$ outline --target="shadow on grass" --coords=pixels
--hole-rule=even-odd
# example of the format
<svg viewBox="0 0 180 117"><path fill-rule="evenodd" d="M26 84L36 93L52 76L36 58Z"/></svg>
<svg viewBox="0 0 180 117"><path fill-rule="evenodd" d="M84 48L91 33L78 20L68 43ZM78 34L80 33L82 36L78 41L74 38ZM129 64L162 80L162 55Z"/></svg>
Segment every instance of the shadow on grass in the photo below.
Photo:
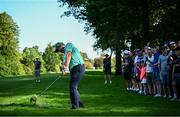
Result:
<svg viewBox="0 0 180 117"><path fill-rule="evenodd" d="M87 71L86 70L85 75L104 75L103 71Z"/></svg>
<svg viewBox="0 0 180 117"><path fill-rule="evenodd" d="M2 84L0 88L2 89L2 85L4 86L4 90L0 90L0 96L6 95L2 98L4 101L4 103L8 103L11 99L11 104L0 104L0 115L65 115L73 116L78 115L95 115L95 116L99 115L103 116L124 115L180 115L179 109L180 105L178 103L169 101L164 99L149 97L151 96L145 96L139 95L135 93L129 92L124 91L124 81L119 78L114 78L112 84L104 85L103 79L104 79L102 71L86 71L85 78L81 81L80 85L80 89L81 97L85 104L85 108L77 111L73 111L69 109L70 103L68 86L69 82L69 78L65 79L59 80L54 84L53 84L51 88L46 91L41 98L39 97L37 101L37 105L33 105L27 102L30 97L26 99L26 96L29 96L46 88L54 79L56 75L49 75L45 76L44 80L41 84L31 85L30 82L32 81L22 81L22 85L19 81L15 82L4 82L7 84ZM5 99L9 97L9 96L13 96L13 98ZM21 99L18 101L15 99ZM8 86L9 90L6 89ZM10 92L6 94L6 92ZM25 97L25 98L20 97Z"/></svg>
<svg viewBox="0 0 180 117"><path fill-rule="evenodd" d="M10 103L10 104L0 104L0 107L3 107L4 108L4 107L33 107L33 108L40 108L40 106L36 104L30 104L30 103L20 103L18 104L18 103ZM43 108L49 108L49 107L45 107L45 106ZM42 107L41 107L42 108Z"/></svg>

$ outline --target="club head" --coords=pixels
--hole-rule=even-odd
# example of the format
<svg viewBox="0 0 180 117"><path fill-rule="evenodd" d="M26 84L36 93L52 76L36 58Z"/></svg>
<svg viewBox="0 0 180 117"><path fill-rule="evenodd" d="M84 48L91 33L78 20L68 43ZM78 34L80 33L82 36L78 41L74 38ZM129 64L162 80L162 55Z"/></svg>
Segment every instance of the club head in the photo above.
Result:
<svg viewBox="0 0 180 117"><path fill-rule="evenodd" d="M36 96L32 96L30 99L30 103L34 105L35 105L37 100L37 96L35 95Z"/></svg>

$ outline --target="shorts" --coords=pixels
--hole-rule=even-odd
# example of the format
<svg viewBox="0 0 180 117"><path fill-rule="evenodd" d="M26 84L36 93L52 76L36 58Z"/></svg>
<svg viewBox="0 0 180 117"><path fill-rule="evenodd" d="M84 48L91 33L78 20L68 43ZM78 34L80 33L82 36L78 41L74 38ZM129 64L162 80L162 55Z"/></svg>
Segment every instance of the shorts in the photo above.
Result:
<svg viewBox="0 0 180 117"><path fill-rule="evenodd" d="M124 79L127 80L131 80L131 73L124 73Z"/></svg>
<svg viewBox="0 0 180 117"><path fill-rule="evenodd" d="M40 77L40 69L35 69L35 77Z"/></svg>
<svg viewBox="0 0 180 117"><path fill-rule="evenodd" d="M180 83L180 73L174 73L174 76L172 80L174 81L172 82Z"/></svg>
<svg viewBox="0 0 180 117"><path fill-rule="evenodd" d="M147 83L146 79L143 79L141 82L141 84L146 84Z"/></svg>
<svg viewBox="0 0 180 117"><path fill-rule="evenodd" d="M159 81L160 79L160 77L159 72L154 72L154 80Z"/></svg>
<svg viewBox="0 0 180 117"><path fill-rule="evenodd" d="M168 75L167 73L160 72L160 79L162 84L167 85L169 84Z"/></svg>
<svg viewBox="0 0 180 117"><path fill-rule="evenodd" d="M153 73L154 72L146 72L146 80L148 84L152 84L154 82Z"/></svg>
<svg viewBox="0 0 180 117"><path fill-rule="evenodd" d="M111 75L111 68L104 68L104 72L107 76L108 74Z"/></svg>

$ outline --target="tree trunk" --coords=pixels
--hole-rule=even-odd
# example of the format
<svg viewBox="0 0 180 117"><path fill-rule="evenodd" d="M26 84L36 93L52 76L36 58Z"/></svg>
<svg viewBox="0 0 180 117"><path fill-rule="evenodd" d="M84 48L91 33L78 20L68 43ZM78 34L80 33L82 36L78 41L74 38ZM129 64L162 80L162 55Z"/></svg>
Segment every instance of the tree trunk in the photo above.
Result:
<svg viewBox="0 0 180 117"><path fill-rule="evenodd" d="M149 41L150 43L149 30L149 25L150 27L149 18L149 0L143 0L142 4L143 2L142 6L143 14L142 13L143 21L143 39L146 45Z"/></svg>
<svg viewBox="0 0 180 117"><path fill-rule="evenodd" d="M115 71L116 69L115 74L117 75L121 75L122 74L121 63L121 56L120 43L120 35L118 30L116 30L115 33L116 47L115 49L116 53L116 65L115 69L116 67Z"/></svg>
<svg viewBox="0 0 180 117"><path fill-rule="evenodd" d="M177 42L180 38L180 15L179 17L180 9L180 0L177 1L176 12L176 24L177 38Z"/></svg>

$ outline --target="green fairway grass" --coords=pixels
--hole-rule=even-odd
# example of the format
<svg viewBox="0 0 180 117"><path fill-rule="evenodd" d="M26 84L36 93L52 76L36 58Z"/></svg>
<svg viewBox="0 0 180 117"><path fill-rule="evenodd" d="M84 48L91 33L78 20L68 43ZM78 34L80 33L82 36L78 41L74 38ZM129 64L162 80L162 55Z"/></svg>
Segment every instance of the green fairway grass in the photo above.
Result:
<svg viewBox="0 0 180 117"><path fill-rule="evenodd" d="M32 115L39 116L62 116L60 115L67 116L81 116L79 115L88 116L92 115L97 116L112 116L119 115L117 116L134 115L145 115L149 116L162 115L180 115L180 102L176 101L171 101L167 99L160 97L156 98L151 96L146 96L142 95L132 92L126 92L124 85L124 78L117 76L112 76L112 84L104 85L104 77L102 71L87 71L80 83L79 90L81 94L81 97L86 107L76 110L70 110L71 104L70 106L69 91L68 93L69 80L68 76L64 76L64 77L53 84L42 96L38 97L36 105L32 105L29 100L31 96L43 90L57 78L58 74L46 74L42 75L42 83L35 83L33 76L23 76L7 78L0 78L0 115L4 115L13 116L15 115L20 116L28 116Z"/></svg>

